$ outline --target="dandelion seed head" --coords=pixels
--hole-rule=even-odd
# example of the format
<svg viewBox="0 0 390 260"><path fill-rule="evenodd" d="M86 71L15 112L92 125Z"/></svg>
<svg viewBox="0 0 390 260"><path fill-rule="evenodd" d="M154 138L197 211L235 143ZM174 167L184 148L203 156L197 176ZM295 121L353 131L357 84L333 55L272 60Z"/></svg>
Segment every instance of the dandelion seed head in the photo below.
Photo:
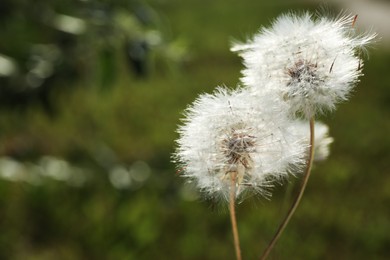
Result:
<svg viewBox="0 0 390 260"><path fill-rule="evenodd" d="M330 145L333 143L334 139L329 136L329 127L325 124L319 121L316 121L314 127L315 131L314 148L314 161L322 161L326 160L329 156L330 152ZM306 141L307 145L309 145L310 134L309 123L303 120L295 120L292 125L293 131L295 131L303 137Z"/></svg>
<svg viewBox="0 0 390 260"><path fill-rule="evenodd" d="M329 136L329 127L323 123L317 122L315 125L315 129L316 133L315 138L315 144L314 149L315 147L315 152L314 161L322 161L326 160L329 156L330 152L330 146L333 142L334 140L333 138Z"/></svg>
<svg viewBox="0 0 390 260"><path fill-rule="evenodd" d="M335 109L336 104L347 99L362 73L363 62L360 54L368 44L372 42L376 35L372 33L358 35L353 25L355 17L351 15L343 15L334 19L326 17L314 17L308 13L298 15L290 13L279 17L270 28L264 28L247 43L239 43L232 46L232 51L238 52L243 59L245 67L243 73L242 82L256 93L262 92L266 89L271 89L279 92L280 98L289 103L291 114L302 114L306 119L316 114Z"/></svg>
<svg viewBox="0 0 390 260"><path fill-rule="evenodd" d="M287 176L292 169L300 169L304 162L306 145L302 140L302 136L292 134L286 126L290 122L283 110L283 106L279 106L271 96L262 98L259 106L259 96L254 97L245 88L231 91L219 87L214 94L202 94L186 111L183 123L178 130L179 135L176 152L173 159L184 169L182 175L195 183L199 189L209 196L228 200L232 173L236 173L236 197L242 197L246 194L252 192L267 196L272 180L280 180Z"/></svg>

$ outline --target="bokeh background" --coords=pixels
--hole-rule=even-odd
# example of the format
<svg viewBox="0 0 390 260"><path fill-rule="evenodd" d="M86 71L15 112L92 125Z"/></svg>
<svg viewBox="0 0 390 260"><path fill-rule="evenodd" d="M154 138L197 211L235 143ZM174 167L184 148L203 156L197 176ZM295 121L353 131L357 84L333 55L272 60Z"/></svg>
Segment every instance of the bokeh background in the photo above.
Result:
<svg viewBox="0 0 390 260"><path fill-rule="evenodd" d="M320 6L318 1L151 0L147 1L123 0L110 1L94 0L53 1L0 0L0 259L235 259L227 207L202 198L193 187L187 185L169 159L174 149L175 131L183 110L199 93L210 92L218 85L237 86L242 68L241 60L228 50L232 40L243 40L271 22L280 13L288 11L316 10ZM372 28L380 33L381 40L370 48L364 70L365 74L349 102L340 105L337 111L322 118L335 140L328 160L315 165L305 196L295 215L271 255L270 259L390 259L390 96L389 1L330 1L326 8L335 12L344 9L360 14L356 26L361 29ZM272 199L250 198L237 206L238 222L244 259L258 259L287 210L300 182L299 176L275 188Z"/></svg>

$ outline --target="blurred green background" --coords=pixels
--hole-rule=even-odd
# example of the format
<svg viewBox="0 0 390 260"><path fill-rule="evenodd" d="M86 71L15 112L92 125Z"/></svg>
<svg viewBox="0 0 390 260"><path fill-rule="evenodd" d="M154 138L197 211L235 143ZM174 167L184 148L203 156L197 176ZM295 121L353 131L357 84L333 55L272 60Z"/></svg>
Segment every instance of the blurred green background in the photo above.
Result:
<svg viewBox="0 0 390 260"><path fill-rule="evenodd" d="M183 110L199 93L210 92L218 85L237 86L242 67L241 60L228 49L233 39L242 40L256 32L261 25L267 26L281 12L318 9L317 3L301 1L163 0L139 1L129 0L105 1L91 0L55 1L1 0L0 8L0 259L234 259L234 251L227 207L204 199L178 175L170 157L174 149L175 131ZM271 255L270 259L390 259L390 73L390 52L383 41L372 48L364 70L365 74L350 101L340 105L335 113L322 118L330 127L330 133L335 139L329 159L316 165L301 205ZM275 189L272 199L254 198L246 200L237 207L238 222L244 259L258 259L286 212L299 184L299 178L292 178L289 183ZM330 9L339 10L339 6L329 5Z"/></svg>

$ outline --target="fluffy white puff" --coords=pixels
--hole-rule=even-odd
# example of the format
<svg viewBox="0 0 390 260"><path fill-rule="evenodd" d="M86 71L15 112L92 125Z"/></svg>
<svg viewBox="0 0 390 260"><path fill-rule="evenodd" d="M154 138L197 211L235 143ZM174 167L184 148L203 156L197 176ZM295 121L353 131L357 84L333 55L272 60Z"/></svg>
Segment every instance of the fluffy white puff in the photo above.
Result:
<svg viewBox="0 0 390 260"><path fill-rule="evenodd" d="M298 171L305 162L306 143L302 140L302 136L296 135L287 129L290 121L287 117L282 105L278 105L277 99L271 96L261 97L253 97L245 90L229 91L219 87L214 94L203 94L186 110L183 124L178 129L179 137L177 141L177 148L173 159L180 165L183 175L196 183L199 189L209 196L228 200L231 181L230 172L237 172L237 197L241 197L248 191L268 195L267 191L274 180L279 181L291 171Z"/></svg>
<svg viewBox="0 0 390 260"><path fill-rule="evenodd" d="M323 161L327 159L330 153L330 145L333 143L334 139L329 136L329 127L325 124L321 122L317 121L314 126L314 161ZM296 134L300 135L304 138L307 145L309 146L310 134L310 129L308 121L300 120L295 120L290 127L291 130L296 132ZM308 151L307 154L308 156Z"/></svg>
<svg viewBox="0 0 390 260"><path fill-rule="evenodd" d="M333 110L338 102L346 100L351 90L358 81L358 77L362 75L363 62L360 57L360 51L375 38L375 34L356 35L353 25L356 17L347 15L332 19L324 17L313 18L308 12L300 16L293 14L282 15L274 22L271 28L264 28L247 43L234 45L231 50L239 53L243 57L245 68L243 72L242 82L256 93L269 89L279 92L280 98L289 103L291 114L300 114L307 118L314 116L318 112L323 112L327 110Z"/></svg>

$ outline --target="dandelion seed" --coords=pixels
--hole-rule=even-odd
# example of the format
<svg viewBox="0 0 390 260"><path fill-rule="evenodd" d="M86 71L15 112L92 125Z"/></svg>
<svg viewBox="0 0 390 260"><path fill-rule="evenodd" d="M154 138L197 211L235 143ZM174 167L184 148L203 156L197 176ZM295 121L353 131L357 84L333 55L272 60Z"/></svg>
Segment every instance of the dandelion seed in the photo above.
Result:
<svg viewBox="0 0 390 260"><path fill-rule="evenodd" d="M301 16L293 14L282 15L273 24L271 28L264 28L247 43L233 45L232 51L238 52L243 59L246 68L243 72L242 82L256 93L263 92L269 90L279 92L279 97L289 104L291 114L299 114L308 119L316 114L329 110L333 110L338 102L346 100L362 72L363 63L359 54L362 49L375 39L376 35L371 33L357 35L353 26L356 21L356 16L346 15L333 19L322 17L314 18L311 14L306 13Z"/></svg>

